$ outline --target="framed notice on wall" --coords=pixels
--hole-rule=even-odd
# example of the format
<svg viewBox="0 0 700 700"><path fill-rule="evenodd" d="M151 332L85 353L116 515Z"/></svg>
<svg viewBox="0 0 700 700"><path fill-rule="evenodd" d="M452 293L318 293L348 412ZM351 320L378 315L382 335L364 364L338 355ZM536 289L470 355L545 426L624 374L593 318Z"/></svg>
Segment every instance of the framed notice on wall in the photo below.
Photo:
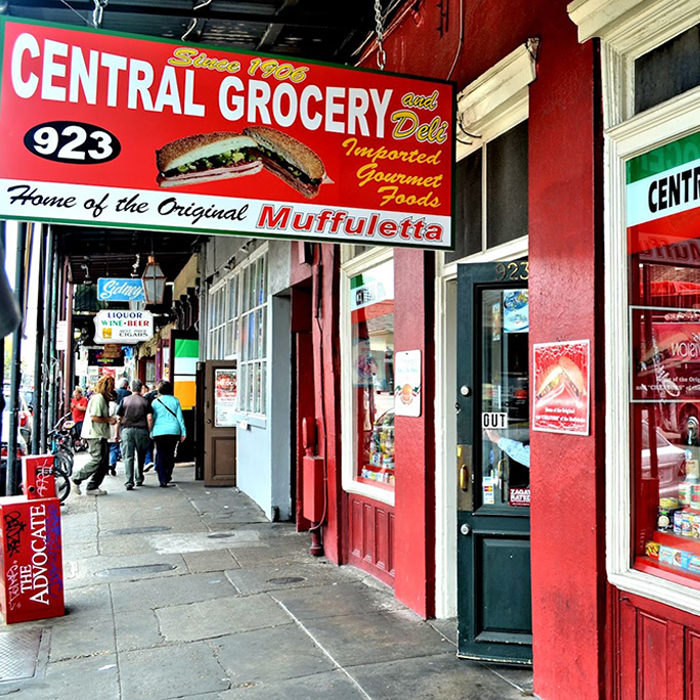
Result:
<svg viewBox="0 0 700 700"><path fill-rule="evenodd" d="M533 378L534 382L532 420L532 430L546 432L588 435L590 430L590 340L581 340L533 345Z"/></svg>
<svg viewBox="0 0 700 700"><path fill-rule="evenodd" d="M396 352L394 357L395 367L395 400L394 404L396 416L420 417L421 412L422 377L421 370L421 350Z"/></svg>
<svg viewBox="0 0 700 700"><path fill-rule="evenodd" d="M215 427L234 427L237 423L237 369L215 369Z"/></svg>

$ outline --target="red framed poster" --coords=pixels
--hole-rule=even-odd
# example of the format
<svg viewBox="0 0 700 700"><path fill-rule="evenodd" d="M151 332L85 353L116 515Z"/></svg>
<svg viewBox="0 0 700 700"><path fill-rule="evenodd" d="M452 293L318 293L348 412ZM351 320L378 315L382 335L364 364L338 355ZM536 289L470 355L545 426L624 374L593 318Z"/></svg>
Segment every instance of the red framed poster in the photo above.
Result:
<svg viewBox="0 0 700 700"><path fill-rule="evenodd" d="M452 83L217 48L2 17L0 21L3 61L0 89L0 218L247 235L430 248L451 248L452 173L454 158L455 87Z"/></svg>
<svg viewBox="0 0 700 700"><path fill-rule="evenodd" d="M532 430L547 432L588 435L590 428L590 340L533 344L533 376L535 389L533 393Z"/></svg>

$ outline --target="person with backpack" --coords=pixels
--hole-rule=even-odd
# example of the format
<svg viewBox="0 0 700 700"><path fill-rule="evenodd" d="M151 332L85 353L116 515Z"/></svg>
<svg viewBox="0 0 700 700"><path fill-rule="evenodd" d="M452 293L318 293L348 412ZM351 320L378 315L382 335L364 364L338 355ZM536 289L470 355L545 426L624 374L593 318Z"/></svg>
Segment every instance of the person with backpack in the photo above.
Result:
<svg viewBox="0 0 700 700"><path fill-rule="evenodd" d="M156 445L156 459L155 468L158 475L161 487L166 487L171 482L176 452L178 444L186 439L186 429L179 400L174 396L172 383L166 380L161 380L157 386L157 395L151 402L152 412L148 417L150 431Z"/></svg>

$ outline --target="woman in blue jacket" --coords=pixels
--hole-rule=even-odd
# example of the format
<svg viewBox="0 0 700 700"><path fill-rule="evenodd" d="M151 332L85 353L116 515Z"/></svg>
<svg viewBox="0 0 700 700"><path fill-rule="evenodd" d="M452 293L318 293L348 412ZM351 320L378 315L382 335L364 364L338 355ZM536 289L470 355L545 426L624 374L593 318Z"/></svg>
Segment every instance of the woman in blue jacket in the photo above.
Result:
<svg viewBox="0 0 700 700"><path fill-rule="evenodd" d="M148 415L149 428L156 445L156 457L155 468L158 475L161 487L167 487L172 478L177 445L186 439L186 429L179 400L173 396L173 386L169 381L163 380L158 383L156 389L158 393L151 403L153 413Z"/></svg>

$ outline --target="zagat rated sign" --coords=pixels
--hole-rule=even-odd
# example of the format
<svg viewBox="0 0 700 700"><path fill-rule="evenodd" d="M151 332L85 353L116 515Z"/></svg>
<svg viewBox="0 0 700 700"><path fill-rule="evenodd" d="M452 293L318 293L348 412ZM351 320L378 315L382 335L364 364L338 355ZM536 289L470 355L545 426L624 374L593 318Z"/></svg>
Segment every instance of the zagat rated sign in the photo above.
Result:
<svg viewBox="0 0 700 700"><path fill-rule="evenodd" d="M135 344L146 341L152 338L154 333L154 324L151 312L145 311L123 310L100 310L94 318L95 330L94 342L100 344Z"/></svg>
<svg viewBox="0 0 700 700"><path fill-rule="evenodd" d="M96 31L2 18L3 73L0 88L0 217L4 218L296 239L445 249L452 247L451 216L455 100L453 84L370 71Z"/></svg>

